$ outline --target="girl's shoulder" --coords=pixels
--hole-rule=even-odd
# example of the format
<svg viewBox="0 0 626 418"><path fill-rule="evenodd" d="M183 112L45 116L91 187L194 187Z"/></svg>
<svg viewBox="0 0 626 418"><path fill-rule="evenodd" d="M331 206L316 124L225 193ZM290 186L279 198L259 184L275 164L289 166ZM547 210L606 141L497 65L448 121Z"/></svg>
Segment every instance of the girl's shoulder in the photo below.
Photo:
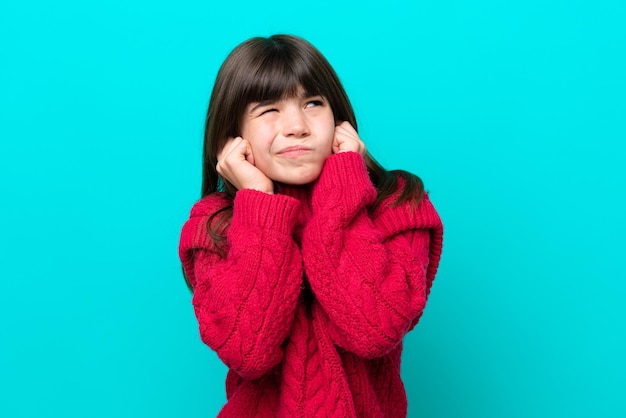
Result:
<svg viewBox="0 0 626 418"><path fill-rule="evenodd" d="M204 197L198 201L194 204L191 210L190 217L196 217L209 216L213 214L217 211L224 208L228 207L232 205L232 200L228 198L226 194L222 192L216 192L208 195Z"/></svg>
<svg viewBox="0 0 626 418"><path fill-rule="evenodd" d="M400 230L408 228L429 228L433 227L437 228L442 225L441 220L429 197L429 193L424 190L420 190L418 195L398 203L398 200L402 194L406 186L407 180L401 173L392 173L397 179L396 187L395 191L383 199L376 207L371 214L373 220L385 223L390 223L394 225L393 230Z"/></svg>
<svg viewBox="0 0 626 418"><path fill-rule="evenodd" d="M191 218L202 216L210 216L219 210L232 206L233 202L225 193L219 192L215 192L208 195L197 201L192 207L189 216Z"/></svg>

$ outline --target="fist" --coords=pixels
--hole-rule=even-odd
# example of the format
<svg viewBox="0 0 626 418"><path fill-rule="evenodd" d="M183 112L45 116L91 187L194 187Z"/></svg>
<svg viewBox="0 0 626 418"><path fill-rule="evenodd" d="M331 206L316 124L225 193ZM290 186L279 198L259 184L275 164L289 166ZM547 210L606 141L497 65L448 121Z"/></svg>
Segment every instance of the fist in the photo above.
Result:
<svg viewBox="0 0 626 418"><path fill-rule="evenodd" d="M332 151L335 153L339 153L351 151L360 153L363 157L366 153L366 148L364 144L361 140L357 132L349 122L345 121L335 127Z"/></svg>
<svg viewBox="0 0 626 418"><path fill-rule="evenodd" d="M272 194L274 189L273 182L262 172L254 166L254 158L249 141L239 137L229 139L217 156L218 161L215 169L222 178L229 182L239 190L244 189L252 189Z"/></svg>

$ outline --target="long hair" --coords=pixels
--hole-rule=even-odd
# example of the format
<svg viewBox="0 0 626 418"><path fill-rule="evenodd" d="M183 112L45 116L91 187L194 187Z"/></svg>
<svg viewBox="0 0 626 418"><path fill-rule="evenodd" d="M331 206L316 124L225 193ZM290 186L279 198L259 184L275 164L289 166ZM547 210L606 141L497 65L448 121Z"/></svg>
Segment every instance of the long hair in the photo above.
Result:
<svg viewBox="0 0 626 418"><path fill-rule="evenodd" d="M232 200L237 190L234 186L220 176L216 171L217 155L229 138L241 136L241 120L247 105L253 102L272 101L296 96L300 88L309 96L320 95L327 99L337 124L347 120L358 131L355 114L349 99L335 71L326 59L312 44L301 38L290 35L274 35L267 38L254 37L238 45L227 57L218 72L210 100L205 125L203 156L203 175L201 198L215 192L223 192L231 203L213 214L207 223L208 230L218 249L222 248L225 243L225 231L232 215ZM387 171L367 153L364 158L370 178L378 192L373 208L397 190L399 177L404 178L404 187L395 205L409 200L419 202L423 193L423 183L417 176L402 170Z"/></svg>

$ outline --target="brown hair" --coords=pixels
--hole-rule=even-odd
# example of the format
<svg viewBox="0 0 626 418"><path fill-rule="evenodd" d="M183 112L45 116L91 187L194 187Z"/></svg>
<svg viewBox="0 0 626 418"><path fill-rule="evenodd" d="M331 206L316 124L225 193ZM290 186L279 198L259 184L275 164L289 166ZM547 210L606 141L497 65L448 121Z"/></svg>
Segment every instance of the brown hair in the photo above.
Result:
<svg viewBox="0 0 626 418"><path fill-rule="evenodd" d="M295 96L301 87L309 96L322 95L327 99L337 123L347 121L357 130L357 121L350 101L337 75L327 60L312 44L301 38L290 35L274 35L267 38L259 37L252 38L238 45L227 57L218 72L209 104L204 133L202 197L221 190L232 201L237 189L216 172L217 155L228 139L241 135L241 119L247 104L254 102L271 101ZM378 191L377 198L371 209L375 208L381 201L395 192L398 186L398 176L404 179L404 187L395 204L411 200L417 204L423 195L423 183L417 176L402 170L387 171L368 154L364 158L372 182ZM207 228L218 249L222 248L225 241L224 232L232 214L232 203L213 214L207 223Z"/></svg>

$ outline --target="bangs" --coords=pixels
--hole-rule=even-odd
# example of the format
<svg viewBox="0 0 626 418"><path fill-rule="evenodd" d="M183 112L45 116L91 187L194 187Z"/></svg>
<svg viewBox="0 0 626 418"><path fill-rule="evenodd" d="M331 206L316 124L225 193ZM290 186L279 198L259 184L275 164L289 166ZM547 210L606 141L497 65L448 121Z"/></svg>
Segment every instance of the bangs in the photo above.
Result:
<svg viewBox="0 0 626 418"><path fill-rule="evenodd" d="M248 78L249 83L243 90L242 99L244 103L272 101L303 95L308 96L322 95L326 96L322 81L314 75L315 65L304 61L301 56L296 60L279 53L272 56L266 57L260 64L256 72Z"/></svg>

